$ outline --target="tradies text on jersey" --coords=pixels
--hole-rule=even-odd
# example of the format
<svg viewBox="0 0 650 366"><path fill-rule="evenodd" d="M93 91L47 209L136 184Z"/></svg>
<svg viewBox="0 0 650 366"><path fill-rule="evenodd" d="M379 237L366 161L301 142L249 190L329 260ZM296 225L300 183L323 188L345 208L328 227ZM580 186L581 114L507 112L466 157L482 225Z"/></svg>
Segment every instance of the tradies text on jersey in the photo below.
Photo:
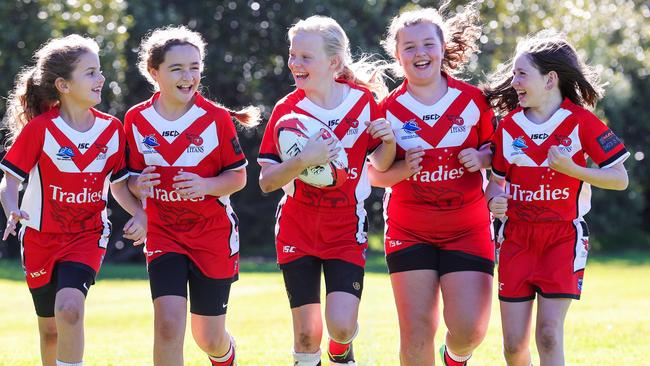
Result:
<svg viewBox="0 0 650 366"><path fill-rule="evenodd" d="M514 201L528 201L526 202L539 201L564 200L568 199L570 195L568 187L560 188L550 189L548 185L539 184L539 189L535 190L536 191L522 189L520 185L510 183L510 193Z"/></svg>
<svg viewBox="0 0 650 366"><path fill-rule="evenodd" d="M102 191L96 191L94 192L87 188L83 188L83 191L78 193L70 192L63 191L63 188L58 186L53 185L49 185L50 188L52 188L52 200L68 203L74 203L78 204L85 203L96 203L102 200Z"/></svg>
<svg viewBox="0 0 650 366"><path fill-rule="evenodd" d="M434 171L423 170L406 179L424 183L429 182L436 182L449 180L458 179L463 176L465 170L461 167L456 169L447 170L443 169L443 166L438 166L438 169Z"/></svg>
<svg viewBox="0 0 650 366"><path fill-rule="evenodd" d="M181 197L179 193L175 190L170 191L160 188L154 188L154 199L159 200L165 202L171 202L186 201L197 202L205 200L205 196L203 196L196 198L189 199Z"/></svg>

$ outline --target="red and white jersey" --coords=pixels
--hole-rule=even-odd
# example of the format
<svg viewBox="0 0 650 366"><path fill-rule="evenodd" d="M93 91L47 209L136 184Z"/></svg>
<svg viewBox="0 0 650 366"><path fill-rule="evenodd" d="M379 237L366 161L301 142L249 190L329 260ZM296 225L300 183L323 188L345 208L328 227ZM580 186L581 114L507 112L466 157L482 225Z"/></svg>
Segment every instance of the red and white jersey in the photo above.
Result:
<svg viewBox="0 0 650 366"><path fill-rule="evenodd" d="M498 127L493 140L493 174L506 180L506 191L513 196L509 201L507 215L509 220L534 222L551 221L570 221L583 216L590 210L591 189L589 184L551 169L547 160L549 148L555 145L570 155L575 163L582 167L586 166L586 156L590 157L600 168L607 168L624 161L629 155L620 139L601 121L589 111L565 99L558 110L543 124L535 124L525 116L523 108L519 107L507 115Z"/></svg>
<svg viewBox="0 0 650 366"><path fill-rule="evenodd" d="M358 205L363 205L364 200L369 196L371 188L368 180L366 159L367 155L381 144L381 139L374 139L366 130L365 122L380 118L379 110L370 91L357 85L338 80L337 82L346 83L350 88L348 94L339 106L330 110L319 107L307 98L303 90L298 89L288 95L277 103L267 124L262 140L258 159L258 163L278 163L282 161L273 137L276 122L284 115L293 112L310 116L317 119L326 124L333 130L335 135L340 139L348 157L348 179L341 187L334 189L320 189L295 179L283 187L286 196L312 206L332 208L352 208Z"/></svg>
<svg viewBox="0 0 650 366"><path fill-rule="evenodd" d="M160 174L161 183L153 189L153 198L148 198L147 211L149 223L148 244L153 237L159 244L161 240L178 243L178 236L182 234L185 238L194 237L196 242L182 244L188 247L210 246L203 234L208 235L210 230L230 230L230 251L232 256L239 251L238 221L230 204L229 196L205 196L194 199L187 199L180 196L173 187L173 177L182 171L194 173L202 177L214 177L227 170L243 169L247 163L239 143L231 116L227 110L203 98L200 94L196 92L194 105L181 117L173 121L165 120L152 106L160 94L156 93L150 99L130 108L125 117L125 127L129 149L127 161L128 167L132 174L139 174L146 166L156 166L156 172ZM228 218L229 228L217 228L205 227L206 220L218 215Z"/></svg>
<svg viewBox="0 0 650 366"><path fill-rule="evenodd" d="M407 80L380 103L380 108L390 123L395 134L397 143L397 153L396 160L403 160L407 149L422 147L425 154L423 158L421 171L387 189L384 199L386 223L423 231L445 227L445 229L464 228L479 222L486 222L489 216L485 207L483 190L486 184L486 171L468 172L460 162L458 156L461 151L467 148L479 149L489 143L494 130L493 123L494 115L478 88L447 76L448 92L433 105L425 105L418 101L407 91ZM420 216L423 220L414 220Z"/></svg>
<svg viewBox="0 0 650 366"><path fill-rule="evenodd" d="M122 124L114 117L90 108L95 120L89 131L81 132L73 129L62 119L58 107L52 109L32 119L23 129L0 164L1 169L22 181L29 179L20 208L29 214L30 219L22 221L22 224L44 233L73 233L100 230L108 235L110 229L106 211L107 194L110 182L116 182L128 177L128 172L125 167L125 140ZM107 243L100 243L104 248Z"/></svg>

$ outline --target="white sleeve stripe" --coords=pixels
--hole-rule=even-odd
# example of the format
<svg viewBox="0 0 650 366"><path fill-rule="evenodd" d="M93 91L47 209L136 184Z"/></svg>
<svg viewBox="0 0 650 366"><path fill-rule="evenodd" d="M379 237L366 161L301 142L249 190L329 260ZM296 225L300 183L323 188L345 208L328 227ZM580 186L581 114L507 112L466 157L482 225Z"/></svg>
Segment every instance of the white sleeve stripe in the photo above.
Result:
<svg viewBox="0 0 650 366"><path fill-rule="evenodd" d="M13 170L9 167L4 164L5 163L0 163L0 169L10 174L16 178L21 182L23 182L25 179L21 174Z"/></svg>
<svg viewBox="0 0 650 366"><path fill-rule="evenodd" d="M607 168L608 168L626 160L629 158L630 154L631 153L627 152L625 153L617 159L610 163L599 168L602 168L600 169Z"/></svg>

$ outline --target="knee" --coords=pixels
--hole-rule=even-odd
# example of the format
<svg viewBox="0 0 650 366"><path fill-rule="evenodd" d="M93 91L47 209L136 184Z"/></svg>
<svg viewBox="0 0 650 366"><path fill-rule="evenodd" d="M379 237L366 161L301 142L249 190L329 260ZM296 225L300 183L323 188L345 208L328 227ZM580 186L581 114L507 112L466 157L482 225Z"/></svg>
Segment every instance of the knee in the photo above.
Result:
<svg viewBox="0 0 650 366"><path fill-rule="evenodd" d="M319 349L320 345L321 335L316 327L308 327L303 327L297 332L296 337L296 352L313 352Z"/></svg>
<svg viewBox="0 0 650 366"><path fill-rule="evenodd" d="M338 342L344 342L346 343L355 337L357 332L357 326L358 326L356 322L330 322L328 329L329 337Z"/></svg>
<svg viewBox="0 0 650 366"><path fill-rule="evenodd" d="M155 319L155 333L157 338L165 342L172 342L182 340L185 331L184 322L180 321L175 317L171 317L163 316Z"/></svg>
<svg viewBox="0 0 650 366"><path fill-rule="evenodd" d="M512 356L520 354L528 351L528 345L526 341L525 341L523 337L504 337L504 341L503 348L504 354L508 359L508 356Z"/></svg>
<svg viewBox="0 0 650 366"><path fill-rule="evenodd" d="M199 347L206 353L212 355L220 355L225 352L221 352L230 341L230 337L225 331L221 330L214 330L211 332L203 332L200 334L194 334L195 341Z"/></svg>
<svg viewBox="0 0 650 366"><path fill-rule="evenodd" d="M437 323L431 314L417 314L413 313L406 317L400 317L399 323L400 331L400 338L402 339L402 343L415 344L419 343L421 344L432 343L434 338L437 325Z"/></svg>
<svg viewBox="0 0 650 366"><path fill-rule="evenodd" d="M44 328L40 329L40 339L42 344L49 344L47 345L55 344L57 343L58 333L55 325L51 325L53 326L48 326Z"/></svg>
<svg viewBox="0 0 650 366"><path fill-rule="evenodd" d="M537 331L537 341L538 347L540 352L549 352L554 350L561 346L561 331L556 324L549 323L547 324L541 324Z"/></svg>
<svg viewBox="0 0 650 366"><path fill-rule="evenodd" d="M449 333L469 348L474 349L479 346L484 339L486 334L486 329L483 327L471 326L466 329L463 329L456 333L449 329Z"/></svg>
<svg viewBox="0 0 650 366"><path fill-rule="evenodd" d="M62 299L57 305L55 311L55 315L57 319L68 325L72 326L76 325L81 321L83 314L83 303L72 299Z"/></svg>

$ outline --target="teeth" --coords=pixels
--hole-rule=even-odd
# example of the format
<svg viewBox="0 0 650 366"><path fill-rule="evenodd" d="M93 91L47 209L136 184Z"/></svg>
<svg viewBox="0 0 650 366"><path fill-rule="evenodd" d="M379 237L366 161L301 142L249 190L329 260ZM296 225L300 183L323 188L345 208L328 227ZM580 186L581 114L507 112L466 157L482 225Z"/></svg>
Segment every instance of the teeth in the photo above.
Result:
<svg viewBox="0 0 650 366"><path fill-rule="evenodd" d="M426 66L430 64L430 62L428 61L419 61L415 63L415 66L418 67Z"/></svg>

